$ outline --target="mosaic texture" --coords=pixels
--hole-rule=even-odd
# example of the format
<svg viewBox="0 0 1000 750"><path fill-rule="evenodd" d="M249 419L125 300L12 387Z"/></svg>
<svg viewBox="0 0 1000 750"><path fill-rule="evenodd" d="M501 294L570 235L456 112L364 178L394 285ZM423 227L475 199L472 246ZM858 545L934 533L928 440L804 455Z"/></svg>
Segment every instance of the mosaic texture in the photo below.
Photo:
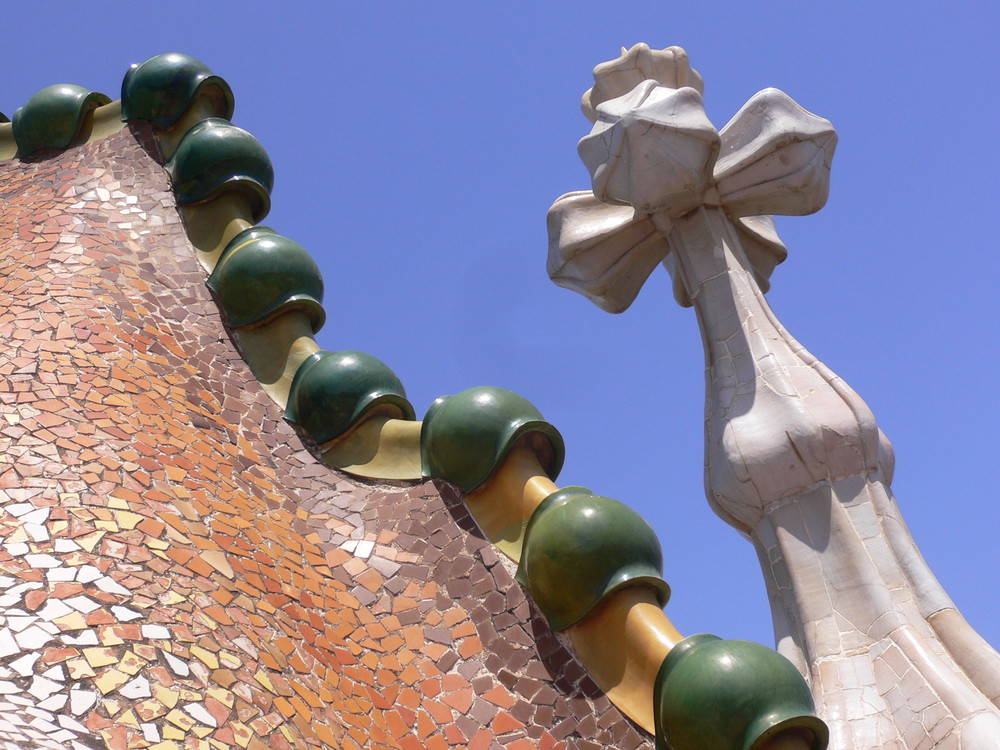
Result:
<svg viewBox="0 0 1000 750"><path fill-rule="evenodd" d="M611 704L549 630L513 579L513 570L480 535L456 492L445 484L398 487L358 485L315 461L258 385L230 342L181 225L166 174L140 147L136 128L50 158L0 163L0 334L5 342L0 359L0 748L448 748L637 748L651 745Z"/></svg>

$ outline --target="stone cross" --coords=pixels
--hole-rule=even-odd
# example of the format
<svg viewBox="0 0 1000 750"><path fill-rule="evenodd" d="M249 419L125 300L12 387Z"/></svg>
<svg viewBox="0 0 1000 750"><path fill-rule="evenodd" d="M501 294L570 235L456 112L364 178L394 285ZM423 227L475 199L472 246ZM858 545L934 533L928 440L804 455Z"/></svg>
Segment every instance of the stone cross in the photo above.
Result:
<svg viewBox="0 0 1000 750"><path fill-rule="evenodd" d="M929 569L907 529L890 488L893 470L892 448L865 402L841 379L807 351L785 330L764 298L770 274L786 254L770 214L809 214L824 206L836 136L830 122L804 110L782 92L770 88L755 94L720 132L713 127L703 109L701 80L679 47L653 51L641 43L594 69L595 85L584 97L584 111L594 124L578 150L592 177L593 189L560 197L549 211L549 274L556 283L582 293L608 312L626 310L653 269L662 262L671 271L677 301L695 308L705 347L707 364L705 487L712 509L754 543L764 572L772 608L778 650L798 666L809 683L836 750L943 748L990 750L1000 747L1000 657L966 622Z"/></svg>

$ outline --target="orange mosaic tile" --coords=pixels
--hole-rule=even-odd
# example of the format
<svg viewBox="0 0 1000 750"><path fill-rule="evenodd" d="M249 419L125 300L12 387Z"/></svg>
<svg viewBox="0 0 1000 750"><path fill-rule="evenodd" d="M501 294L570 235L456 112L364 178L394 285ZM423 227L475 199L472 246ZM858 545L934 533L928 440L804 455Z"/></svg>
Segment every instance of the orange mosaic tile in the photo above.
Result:
<svg viewBox="0 0 1000 750"><path fill-rule="evenodd" d="M650 739L614 708L540 617L496 552L479 532L457 493L443 482L391 487L356 482L316 462L243 364L225 329L177 213L166 172L147 154L148 134L135 125L103 140L58 154L0 163L0 448L0 747L141 748L528 748L650 747Z"/></svg>

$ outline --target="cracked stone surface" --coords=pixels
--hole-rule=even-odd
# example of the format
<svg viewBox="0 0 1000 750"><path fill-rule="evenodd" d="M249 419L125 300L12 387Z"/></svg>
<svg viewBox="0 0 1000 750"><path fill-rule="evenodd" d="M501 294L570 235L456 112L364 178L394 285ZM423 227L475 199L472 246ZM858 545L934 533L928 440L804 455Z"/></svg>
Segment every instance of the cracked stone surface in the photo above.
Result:
<svg viewBox="0 0 1000 750"><path fill-rule="evenodd" d="M798 665L811 684L819 713L831 726L831 747L840 749L994 748L1000 735L1000 713L996 709L997 653L967 626L919 554L891 493L892 450L863 400L804 349L781 327L758 289L737 244L724 235L713 250L702 246L696 259L684 247L678 260L703 329L708 361L706 421L706 490L715 512L750 538L758 552L771 601L778 650Z"/></svg>

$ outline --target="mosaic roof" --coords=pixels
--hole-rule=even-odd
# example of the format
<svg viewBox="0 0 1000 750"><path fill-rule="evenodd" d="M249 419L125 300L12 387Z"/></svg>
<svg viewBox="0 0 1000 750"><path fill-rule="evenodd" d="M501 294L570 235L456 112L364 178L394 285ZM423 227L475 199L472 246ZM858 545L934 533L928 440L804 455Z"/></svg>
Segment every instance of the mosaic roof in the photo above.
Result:
<svg viewBox="0 0 1000 750"><path fill-rule="evenodd" d="M418 423L398 379L381 362L360 352L320 352L310 336L323 323L321 278L302 247L265 226L273 168L253 136L228 123L233 101L228 85L190 57L166 54L129 70L120 104L76 86L43 88L0 129L0 332L5 344L0 362L0 747L213 748L635 748L657 746L764 748L768 738L791 727L809 748L825 748L825 725L814 717L806 686L788 662L764 647L701 635L683 640L660 610L669 596L658 543L647 524L620 502L553 485L564 459L562 437L527 400L500 388L476 388L438 400ZM743 672L722 689L715 671L736 659ZM765 706L753 693L781 696Z"/></svg>
<svg viewBox="0 0 1000 750"><path fill-rule="evenodd" d="M0 223L4 227L0 373L3 401L0 581L5 624L0 630L0 747L91 747L98 736L111 748L450 747L553 747L568 740L581 746L639 747L646 742L599 691L530 606L507 566L475 529L458 496L425 483L405 489L361 484L315 462L244 365L228 337L182 227L166 175L128 131L33 164L14 160L0 165Z"/></svg>

